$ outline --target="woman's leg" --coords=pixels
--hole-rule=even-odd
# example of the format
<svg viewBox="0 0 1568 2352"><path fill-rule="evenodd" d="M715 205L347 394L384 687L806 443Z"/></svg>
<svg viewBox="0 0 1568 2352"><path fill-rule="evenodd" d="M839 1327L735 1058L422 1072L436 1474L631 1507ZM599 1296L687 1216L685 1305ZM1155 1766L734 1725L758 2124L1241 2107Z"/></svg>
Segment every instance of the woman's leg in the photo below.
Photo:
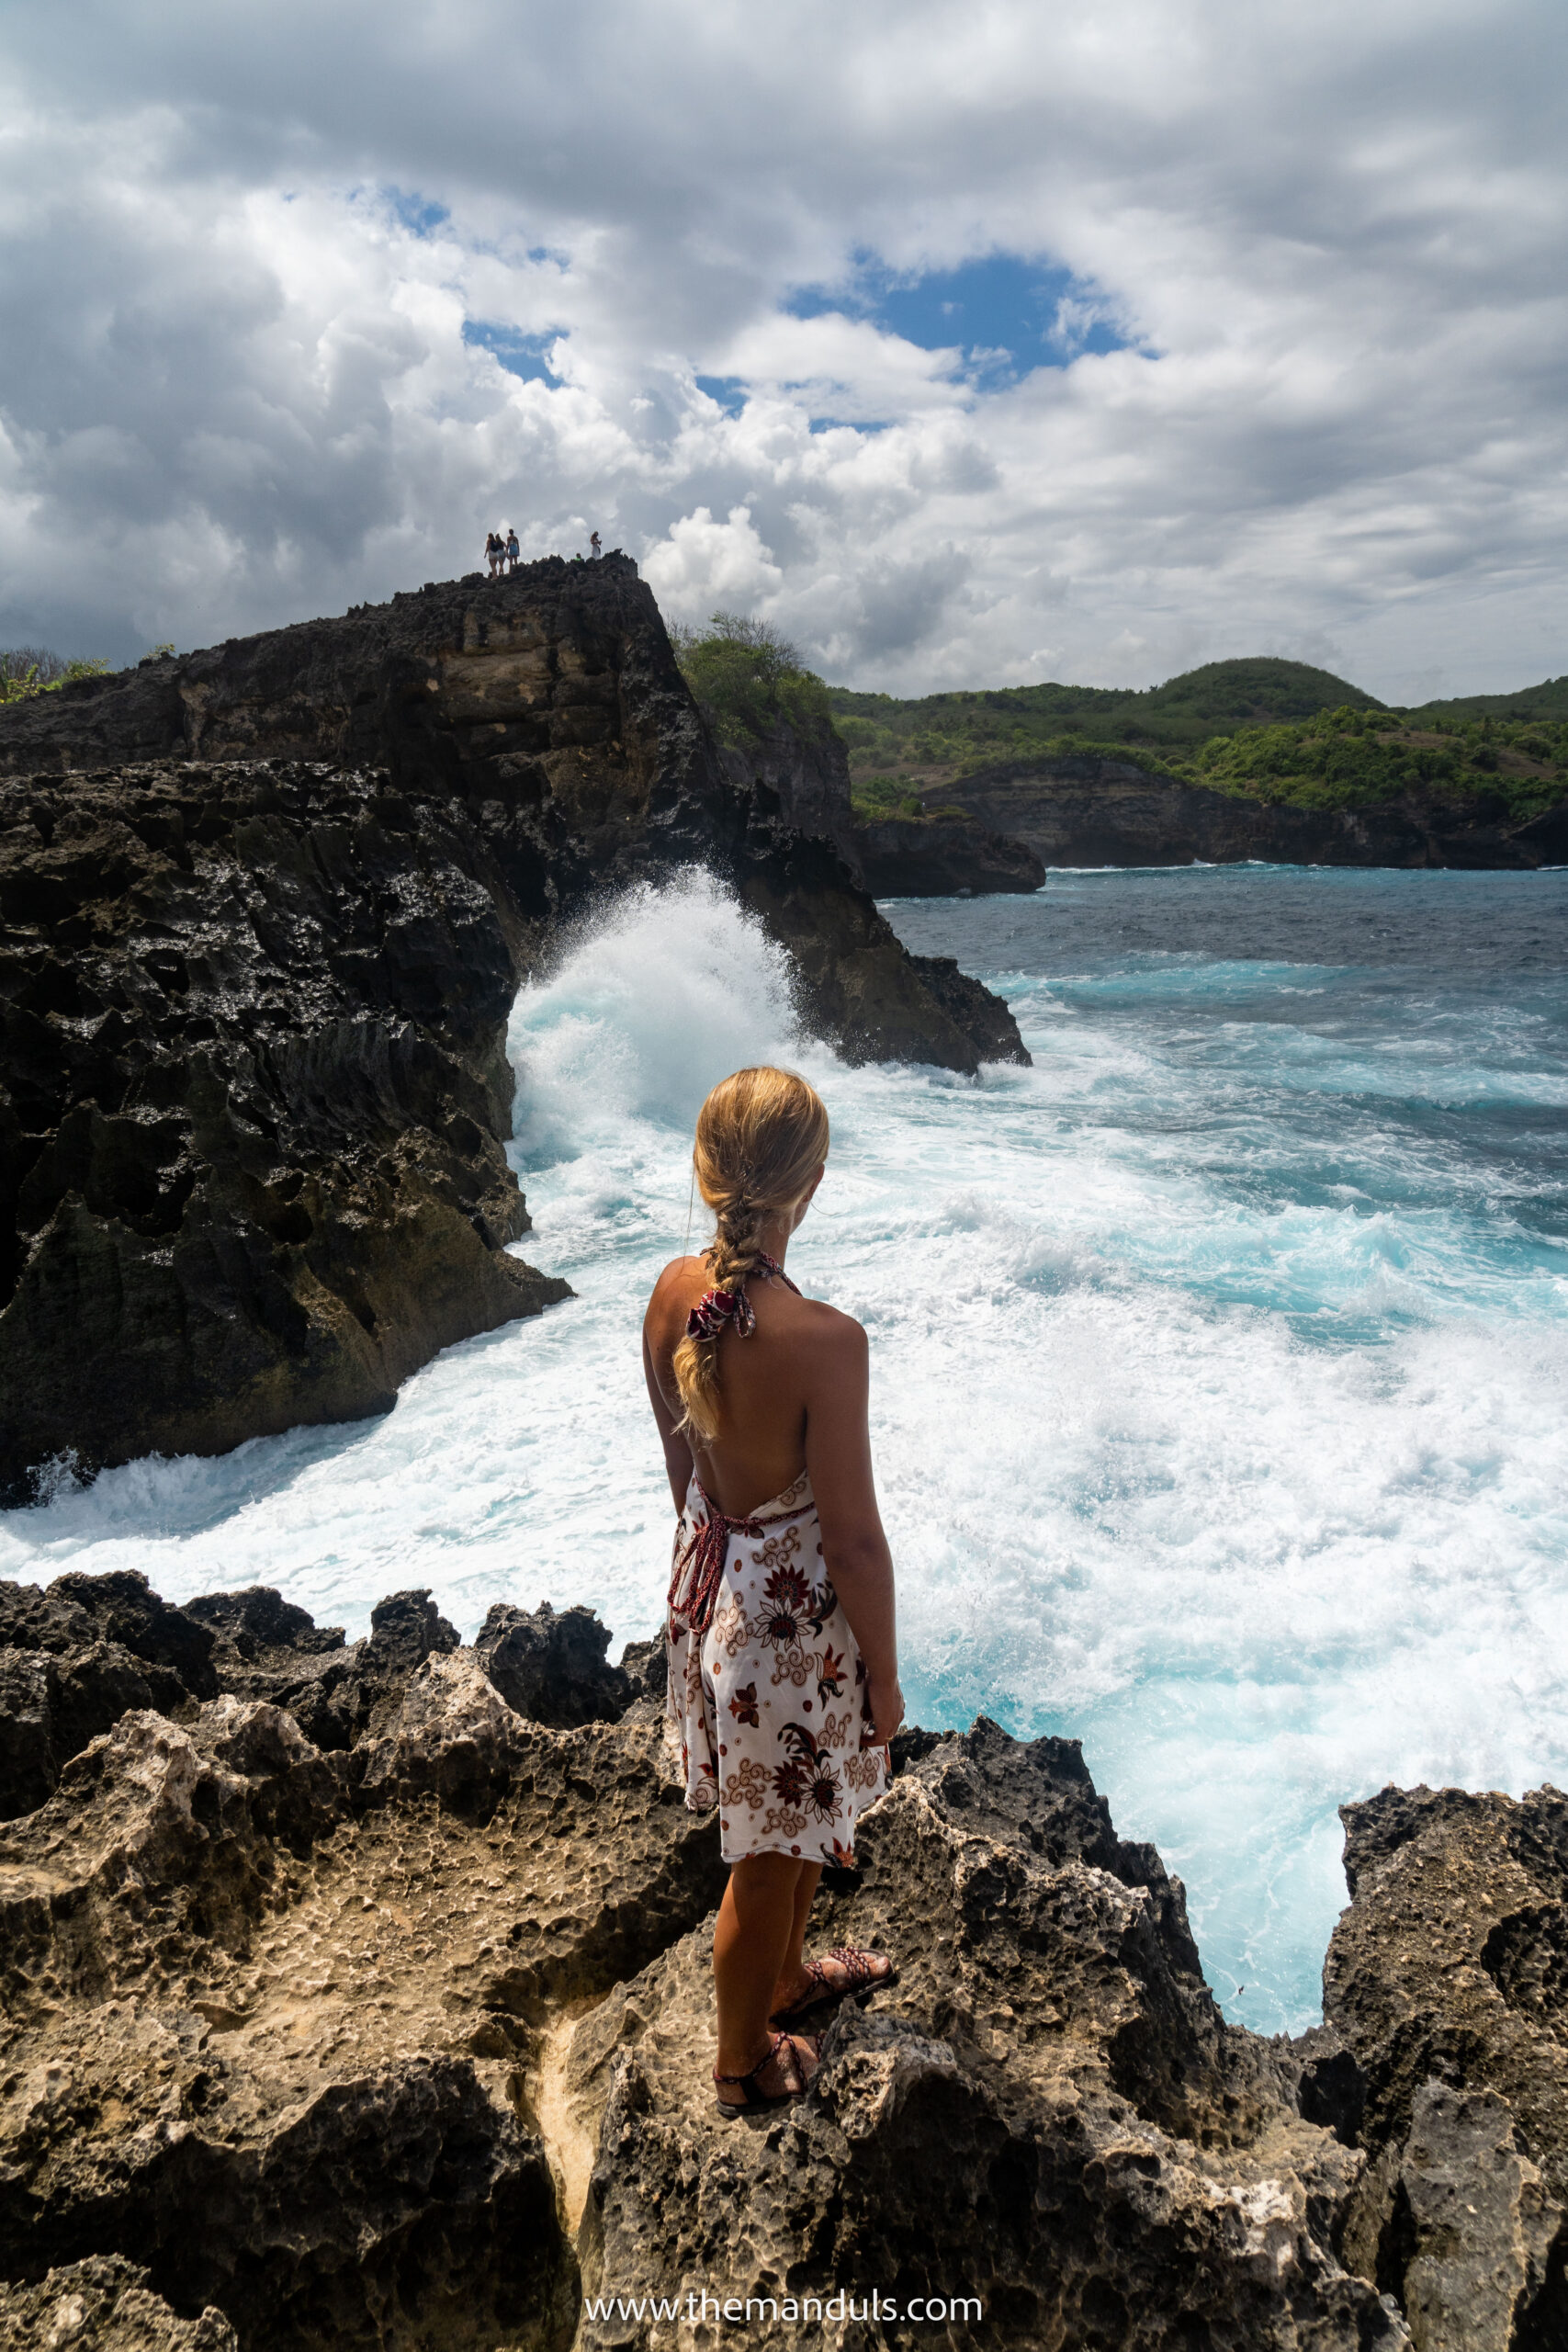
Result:
<svg viewBox="0 0 1568 2352"><path fill-rule="evenodd" d="M781 1854L762 1854L741 1859L732 1868L715 1930L714 1963L718 2018L718 2074L737 2076L751 2070L764 2055L773 2037L768 2019L775 2003L776 1988L793 1938L803 1929L818 1868ZM810 1877L804 1907L799 1905L802 1878Z"/></svg>
<svg viewBox="0 0 1568 2352"><path fill-rule="evenodd" d="M802 1863L796 1890L789 1939L775 1985L773 2007L775 2010L788 2007L800 1994L804 1986L804 1949L808 1917L821 1873L821 1863Z"/></svg>

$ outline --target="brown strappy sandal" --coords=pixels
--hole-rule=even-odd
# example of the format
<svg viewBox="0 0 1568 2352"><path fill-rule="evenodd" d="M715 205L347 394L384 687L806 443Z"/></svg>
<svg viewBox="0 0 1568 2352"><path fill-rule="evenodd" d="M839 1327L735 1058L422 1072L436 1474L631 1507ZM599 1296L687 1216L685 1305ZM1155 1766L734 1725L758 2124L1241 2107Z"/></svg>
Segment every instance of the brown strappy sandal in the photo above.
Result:
<svg viewBox="0 0 1568 2352"><path fill-rule="evenodd" d="M720 2115L728 2120L752 2110L771 2109L785 2105L804 2096L810 2085L794 2052L795 2039L807 2042L814 2056L819 2056L819 2048L813 2037L795 2037L781 2030L773 2034L767 2052L756 2066L744 2075L723 2075L714 2069L713 2077L716 2086L726 2084L739 2085L742 2098L730 2103L716 2096L715 2103ZM769 2093L761 2088L758 2078L779 2055L781 2047L787 2050L803 2079L799 2088Z"/></svg>
<svg viewBox="0 0 1568 2352"><path fill-rule="evenodd" d="M897 1982L897 1970L887 1954L842 1946L828 1951L821 1959L804 1962L804 1972L813 1989L785 2010L774 2012L769 2023L788 2030L793 2023L829 2003L837 2003L869 1989L886 1986ZM847 1972L845 1983L831 1984L824 1968L827 1962L836 1962ZM884 1973L875 1972L871 1962L886 1959L889 1964Z"/></svg>

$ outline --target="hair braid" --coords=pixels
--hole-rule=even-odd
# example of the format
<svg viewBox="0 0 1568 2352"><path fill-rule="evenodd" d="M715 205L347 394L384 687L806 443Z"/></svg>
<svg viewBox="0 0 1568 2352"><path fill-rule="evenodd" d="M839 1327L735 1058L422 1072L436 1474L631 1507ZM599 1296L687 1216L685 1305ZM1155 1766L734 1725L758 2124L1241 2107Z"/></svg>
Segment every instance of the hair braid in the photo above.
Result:
<svg viewBox="0 0 1568 2352"><path fill-rule="evenodd" d="M699 1114L694 1156L697 1185L716 1218L716 1237L706 1253L716 1288L733 1291L756 1272L767 1225L799 1202L827 1154L829 1132L827 1110L808 1082L793 1073L763 1065L736 1072L712 1091ZM705 1338L682 1337L674 1352L673 1372L683 1408L680 1429L709 1444L717 1436L721 1414L718 1355L722 1333Z"/></svg>

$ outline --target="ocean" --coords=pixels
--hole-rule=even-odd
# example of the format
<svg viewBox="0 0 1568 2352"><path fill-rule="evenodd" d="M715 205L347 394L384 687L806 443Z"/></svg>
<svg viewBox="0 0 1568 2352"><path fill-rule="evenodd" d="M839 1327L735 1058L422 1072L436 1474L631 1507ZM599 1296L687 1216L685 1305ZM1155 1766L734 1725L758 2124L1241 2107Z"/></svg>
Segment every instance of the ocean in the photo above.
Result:
<svg viewBox="0 0 1568 2352"><path fill-rule="evenodd" d="M829 1174L790 1253L791 1272L868 1327L878 1482L899 1577L904 1682L913 1721L960 1726L983 1711L1017 1735L1077 1736L1122 1835L1151 1839L1183 1880L1208 1978L1228 2015L1260 2030L1298 2030L1317 2017L1323 1950L1344 1895L1337 1806L1392 1781L1524 1789L1568 1772L1568 876L1243 868L1055 873L1035 897L889 904L911 948L953 955L1010 1001L1035 1063L967 1080L925 1069L849 1069L795 1027L783 958L704 876L628 897L579 932L551 976L524 989L511 1027L520 1086L515 1158L536 1224L521 1252L574 1283L575 1301L448 1351L409 1383L386 1419L253 1442L222 1460L144 1460L0 1520L0 1575L138 1566L170 1598L265 1581L353 1635L385 1591L425 1584L467 1636L493 1600L592 1603L622 1641L656 1629L667 1575L671 1511L639 1372L637 1324L657 1268L705 1230L689 1185L690 1125L706 1086L746 1060L786 1058L819 1085L834 1120Z"/></svg>

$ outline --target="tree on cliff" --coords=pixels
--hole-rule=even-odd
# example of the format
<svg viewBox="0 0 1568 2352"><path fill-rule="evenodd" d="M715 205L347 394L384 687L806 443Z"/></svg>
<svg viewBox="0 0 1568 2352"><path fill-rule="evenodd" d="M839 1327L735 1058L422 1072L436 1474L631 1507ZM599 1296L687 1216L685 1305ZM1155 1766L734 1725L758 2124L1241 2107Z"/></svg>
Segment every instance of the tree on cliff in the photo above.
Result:
<svg viewBox="0 0 1568 2352"><path fill-rule="evenodd" d="M705 632L678 626L670 632L677 659L695 698L705 707L720 741L743 750L750 741L773 734L782 718L804 735L832 729L827 690L819 678L805 667L799 650L770 623L721 610L711 615Z"/></svg>
<svg viewBox="0 0 1568 2352"><path fill-rule="evenodd" d="M22 700L38 694L54 692L73 679L106 673L109 665L100 659L65 660L45 648L26 646L0 650L0 703Z"/></svg>

